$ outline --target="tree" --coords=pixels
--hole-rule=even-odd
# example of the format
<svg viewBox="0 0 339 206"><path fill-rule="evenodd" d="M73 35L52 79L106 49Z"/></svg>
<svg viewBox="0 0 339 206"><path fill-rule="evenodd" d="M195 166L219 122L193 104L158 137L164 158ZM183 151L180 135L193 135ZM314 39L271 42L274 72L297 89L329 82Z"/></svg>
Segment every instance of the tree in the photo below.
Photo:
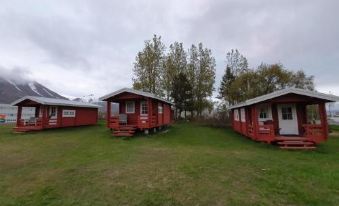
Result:
<svg viewBox="0 0 339 206"><path fill-rule="evenodd" d="M191 102L193 102L193 104L190 108L191 117L194 117L195 104L196 100L196 93L197 77L197 73L199 66L199 62L198 51L197 47L193 44L192 43L191 47L188 52L189 60L187 66L187 79L191 86L191 90L192 95L191 98Z"/></svg>
<svg viewBox="0 0 339 206"><path fill-rule="evenodd" d="M261 64L257 70L249 70L243 73L236 77L228 89L228 97L233 104L235 104L246 100L252 98L290 87L312 90L314 89L313 76L306 76L306 74L301 71L294 72L284 69L283 65L279 64L274 64L270 65L266 64Z"/></svg>
<svg viewBox="0 0 339 206"><path fill-rule="evenodd" d="M241 74L233 81L228 90L228 97L230 101L228 101L232 104L230 105L239 103L246 100L254 97L259 96L260 92L258 89L258 85L260 81L260 78L258 73L252 70L248 70L248 71Z"/></svg>
<svg viewBox="0 0 339 206"><path fill-rule="evenodd" d="M310 90L314 90L314 76L306 76L306 75L303 70L299 70L292 76L291 85L297 88L305 89Z"/></svg>
<svg viewBox="0 0 339 206"><path fill-rule="evenodd" d="M233 104L232 100L229 95L230 95L230 93L229 89L231 85L235 79L235 77L231 70L231 68L227 66L225 72L225 74L223 75L219 89L219 93L218 98L224 100L225 102L225 104Z"/></svg>
<svg viewBox="0 0 339 206"><path fill-rule="evenodd" d="M232 49L231 51L226 54L226 60L227 62L225 72L222 79L219 89L219 93L218 98L224 100L222 101L226 103L224 104L234 104L234 100L230 97L230 90L229 92L230 87L235 79L240 75L249 71L247 59L236 49L234 50Z"/></svg>
<svg viewBox="0 0 339 206"><path fill-rule="evenodd" d="M270 65L264 64L262 63L257 70L259 80L260 78L259 84L256 89L259 89L259 95L264 94L270 93L277 90L283 89L287 87L292 86L292 82L293 72L287 70L283 68L283 65L279 64L274 64Z"/></svg>
<svg viewBox="0 0 339 206"><path fill-rule="evenodd" d="M192 87L187 78L187 75L183 72L181 72L175 76L172 86L173 86L171 94L172 99L173 98L177 112L177 115L182 113L182 111L185 111L185 119L186 117L186 111L190 111L193 104L192 99L193 94L192 93Z"/></svg>
<svg viewBox="0 0 339 206"><path fill-rule="evenodd" d="M187 55L183 47L183 43L174 42L176 43L171 44L169 53L166 55L164 63L163 80L162 82L165 95L168 101L170 99L173 87L172 84L179 73L186 73L187 61Z"/></svg>
<svg viewBox="0 0 339 206"><path fill-rule="evenodd" d="M211 96L214 90L215 74L215 60L213 56L212 55L211 50L203 47L202 43L199 43L198 50L198 55L199 63L198 67L196 71L196 85L194 95L196 95L196 102L195 107L198 115L201 116L203 109L210 106L210 102L206 99Z"/></svg>
<svg viewBox="0 0 339 206"><path fill-rule="evenodd" d="M227 53L226 57L227 61L227 66L225 67L229 67L234 76L237 76L247 71L248 69L248 62L246 58L236 49L234 50L232 49L231 51Z"/></svg>
<svg viewBox="0 0 339 206"><path fill-rule="evenodd" d="M137 54L136 58L136 62L134 64L134 70L133 86L134 88L153 93L159 96L163 96L162 85L162 76L164 55L165 47L161 40L161 36L154 35L153 39L145 41L145 46L143 50Z"/></svg>

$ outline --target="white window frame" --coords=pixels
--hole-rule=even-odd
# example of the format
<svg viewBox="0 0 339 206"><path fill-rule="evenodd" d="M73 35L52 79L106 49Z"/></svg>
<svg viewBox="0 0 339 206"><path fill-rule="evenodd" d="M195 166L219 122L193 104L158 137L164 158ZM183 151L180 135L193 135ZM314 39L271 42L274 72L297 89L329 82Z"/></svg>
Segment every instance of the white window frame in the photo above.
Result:
<svg viewBox="0 0 339 206"><path fill-rule="evenodd" d="M140 103L140 115L145 116L149 115L148 114L148 102L146 100L142 100ZM143 104L145 104L147 109L147 113L143 113Z"/></svg>
<svg viewBox="0 0 339 206"><path fill-rule="evenodd" d="M268 104L262 104L258 106L257 107L257 111L258 111L257 113L258 117L257 117L259 122L262 121L274 120L272 118L272 106ZM262 118L260 114L262 113L265 113L266 118ZM264 112L261 112L262 111Z"/></svg>
<svg viewBox="0 0 339 206"><path fill-rule="evenodd" d="M245 108L241 108L240 111L241 122L246 122L246 117Z"/></svg>
<svg viewBox="0 0 339 206"><path fill-rule="evenodd" d="M134 114L135 112L135 102L133 101L126 101L125 106L125 110L126 114ZM130 102L133 106L133 111L128 111L128 104L130 104Z"/></svg>
<svg viewBox="0 0 339 206"><path fill-rule="evenodd" d="M234 109L234 121L239 121L239 110L238 109Z"/></svg>
<svg viewBox="0 0 339 206"><path fill-rule="evenodd" d="M66 110L66 109L62 111L62 117L75 117L76 115L76 110Z"/></svg>
<svg viewBox="0 0 339 206"><path fill-rule="evenodd" d="M266 108L260 108L259 113L259 119L267 119L268 117L268 112Z"/></svg>
<svg viewBox="0 0 339 206"><path fill-rule="evenodd" d="M163 114L163 104L159 102L158 105L158 114Z"/></svg>

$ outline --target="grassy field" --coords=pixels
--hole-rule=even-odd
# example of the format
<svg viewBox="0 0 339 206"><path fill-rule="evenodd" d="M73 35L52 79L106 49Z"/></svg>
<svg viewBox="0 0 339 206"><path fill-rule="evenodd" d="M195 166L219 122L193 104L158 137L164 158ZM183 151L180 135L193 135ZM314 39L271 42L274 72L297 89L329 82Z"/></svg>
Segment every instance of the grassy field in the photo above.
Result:
<svg viewBox="0 0 339 206"><path fill-rule="evenodd" d="M219 129L199 126L192 124L175 124L168 131L145 137L141 135L132 139L113 138L102 123L96 126L53 130L27 134L12 134L10 127L0 127L0 205L193 205L332 205L339 205L339 127L333 127L334 131L328 142L320 145L316 151L283 151L273 146L254 142L234 133L229 129Z"/></svg>

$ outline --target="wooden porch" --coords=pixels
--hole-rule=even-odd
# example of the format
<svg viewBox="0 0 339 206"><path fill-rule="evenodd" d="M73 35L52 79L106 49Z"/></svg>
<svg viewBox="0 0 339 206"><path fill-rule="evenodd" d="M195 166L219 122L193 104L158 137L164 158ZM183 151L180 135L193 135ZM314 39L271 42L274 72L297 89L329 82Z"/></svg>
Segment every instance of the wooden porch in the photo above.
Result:
<svg viewBox="0 0 339 206"><path fill-rule="evenodd" d="M264 140L270 143L275 143L279 145L283 149L316 149L316 143L319 143L326 135L326 131L325 133L324 128L322 125L308 124L302 124L302 133L299 135L280 135L278 130L274 129L274 124L263 125L259 125L256 130L252 124L248 124L247 135L252 138L258 140Z"/></svg>
<svg viewBox="0 0 339 206"><path fill-rule="evenodd" d="M27 120L21 119L20 118L17 122L17 126L13 128L15 132L23 132L34 131L38 131L43 129L42 118L31 118Z"/></svg>
<svg viewBox="0 0 339 206"><path fill-rule="evenodd" d="M128 116L125 114L118 114L120 115L115 115L111 117L110 118L108 127L114 130L113 133L114 136L133 136L137 130L144 130L152 128L155 128L159 126L157 123L157 115L151 115L151 117L143 115L135 115L129 120Z"/></svg>

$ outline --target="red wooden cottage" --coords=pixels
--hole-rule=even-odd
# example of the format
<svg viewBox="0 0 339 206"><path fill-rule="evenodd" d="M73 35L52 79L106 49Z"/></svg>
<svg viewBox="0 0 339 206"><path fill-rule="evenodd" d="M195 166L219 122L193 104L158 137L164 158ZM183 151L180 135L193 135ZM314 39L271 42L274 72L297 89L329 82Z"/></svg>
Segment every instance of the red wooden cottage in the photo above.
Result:
<svg viewBox="0 0 339 206"><path fill-rule="evenodd" d="M288 88L265 95L257 97L231 107L231 112L232 126L234 130L254 140L270 143L277 143L281 148L298 149L314 149L316 144L327 140L328 136L328 127L325 103L338 101L339 97L316 92L293 88Z"/></svg>
<svg viewBox="0 0 339 206"><path fill-rule="evenodd" d="M26 96L12 103L13 106L18 106L17 119L16 127L13 129L17 132L23 132L41 130L51 128L69 127L73 126L92 125L97 123L98 117L98 105L68 100L51 98L31 96ZM35 107L35 116L27 120L21 119L22 109L24 107Z"/></svg>
<svg viewBox="0 0 339 206"><path fill-rule="evenodd" d="M124 88L119 90L101 97L100 100L107 102L107 127L114 130L113 135L116 136L133 136L136 130L145 131L146 134L151 129L157 130L155 129L171 124L173 115L171 108L172 103L164 99L158 97L151 93L141 91L127 88ZM118 112L112 113L112 103L118 103Z"/></svg>

